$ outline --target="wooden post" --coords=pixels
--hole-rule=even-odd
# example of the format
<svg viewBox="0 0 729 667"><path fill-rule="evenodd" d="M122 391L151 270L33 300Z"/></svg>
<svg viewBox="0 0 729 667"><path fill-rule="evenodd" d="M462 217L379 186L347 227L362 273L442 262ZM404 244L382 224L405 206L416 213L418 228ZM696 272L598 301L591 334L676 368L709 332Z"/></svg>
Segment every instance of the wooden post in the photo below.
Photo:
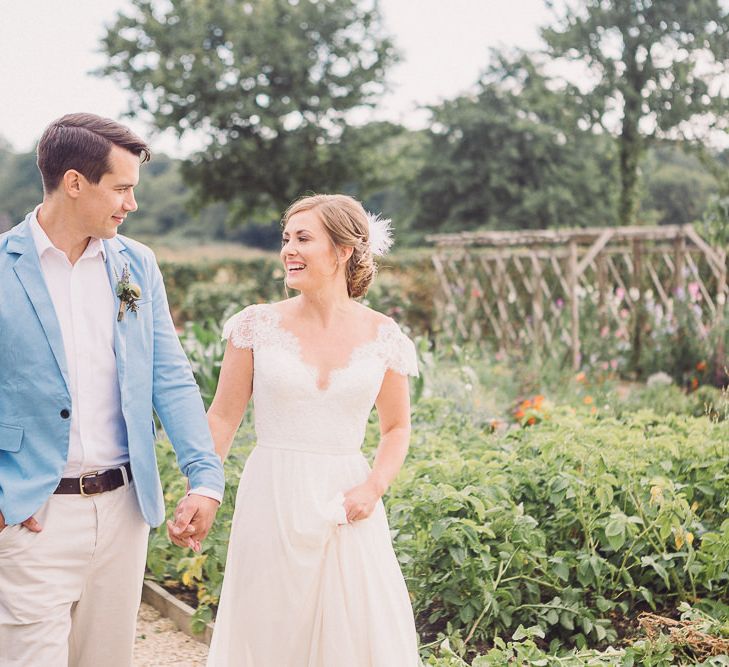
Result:
<svg viewBox="0 0 729 667"><path fill-rule="evenodd" d="M642 243L638 240L633 240L633 272L631 278L631 291L637 290L637 299L633 293L630 297L634 304L634 323L632 335L632 340L631 363L633 369L640 374L640 362L642 339L642 330L644 326L645 316L645 309L643 305L642 254Z"/></svg>
<svg viewBox="0 0 729 667"><path fill-rule="evenodd" d="M719 263L719 271L717 277L717 286L715 300L716 303L715 320L721 322L725 319L725 315L727 311L726 303L727 299L727 257L725 249L718 249ZM723 323L726 327L726 322Z"/></svg>
<svg viewBox="0 0 729 667"><path fill-rule="evenodd" d="M542 347L544 342L542 329L543 325L543 305L542 300L543 294L541 286L541 278L542 268L540 260L533 251L531 254L531 262L533 271L531 280L532 292L532 312L534 331L534 349L537 355L537 358L541 358Z"/></svg>
<svg viewBox="0 0 729 667"><path fill-rule="evenodd" d="M510 348L509 333L510 322L506 305L507 301L506 288L506 267L503 266L499 258L497 262L495 275L497 276L495 292L496 294L496 302L499 315L500 326L503 334L499 342L499 347L500 351L505 352Z"/></svg>
<svg viewBox="0 0 729 667"><path fill-rule="evenodd" d="M686 240L683 233L679 233L676 238L674 245L674 263L675 267L674 272L674 277L672 293L674 297L677 290L681 290L685 291L686 286L684 273L686 248Z"/></svg>
<svg viewBox="0 0 729 667"><path fill-rule="evenodd" d="M598 284L598 303L599 325L601 332L607 325L607 269L604 255L600 254L596 259Z"/></svg>
<svg viewBox="0 0 729 667"><path fill-rule="evenodd" d="M725 346L725 332L726 328L729 324L727 320L727 313L729 313L729 305L727 305L727 257L725 249L719 249L720 269L717 281L715 321L714 322L717 344L715 355L714 368L714 381L719 386L722 384L726 376L728 363Z"/></svg>
<svg viewBox="0 0 729 667"><path fill-rule="evenodd" d="M577 291L578 285L578 276L577 269L578 265L577 252L577 244L575 240L569 241L569 294L571 306L571 333L572 355L572 362L573 370L579 370L580 364L579 314L579 303Z"/></svg>

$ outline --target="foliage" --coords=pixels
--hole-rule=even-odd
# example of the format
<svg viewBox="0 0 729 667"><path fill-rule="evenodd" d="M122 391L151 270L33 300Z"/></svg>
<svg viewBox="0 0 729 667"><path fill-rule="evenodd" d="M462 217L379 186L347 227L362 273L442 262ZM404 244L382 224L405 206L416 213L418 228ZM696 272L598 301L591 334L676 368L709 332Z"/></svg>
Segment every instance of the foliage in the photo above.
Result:
<svg viewBox="0 0 729 667"><path fill-rule="evenodd" d="M717 247L725 249L729 248L729 194L722 196L716 195L711 198L708 203L707 209L704 214L701 225L703 234L709 243Z"/></svg>
<svg viewBox="0 0 729 667"><path fill-rule="evenodd" d="M35 153L14 153L8 149L0 147L0 234L24 218L27 213L41 201L43 195L41 178L36 166Z"/></svg>
<svg viewBox="0 0 729 667"><path fill-rule="evenodd" d="M633 310L626 308L626 292L621 286L606 294L609 308L600 305L598 291L591 285L578 289L579 329L582 371L606 377L627 377L644 380L653 374L661 372L669 374L680 385L693 390L704 383L721 387L729 384L727 350L729 346L729 314L726 303L717 300L716 313L711 314L706 305L699 282L692 280L683 288L678 288L664 300L649 289L643 293L642 300L638 301L637 288L632 288ZM556 337L549 351L558 366L564 364L569 357L570 339ZM564 307L555 325L555 331L569 331L571 313Z"/></svg>
<svg viewBox="0 0 729 667"><path fill-rule="evenodd" d="M283 279L284 275L279 258L273 255L239 260L230 259L202 262L160 262L173 317L179 325L192 320L203 325L210 322L220 323L228 309L241 309L249 304L276 301L286 297ZM407 328L419 334L435 334L437 326L432 295L435 290L434 277L430 270L430 256L415 252L390 255L382 260L378 277L363 302L396 319Z"/></svg>
<svg viewBox="0 0 729 667"><path fill-rule="evenodd" d="M661 371L669 373L677 382L695 389L702 381L715 382L719 385L726 385L728 378L726 369L727 361L726 352L729 335L726 318L726 306L719 305L719 312L713 326L708 327L700 322L703 297L696 283L689 283L688 289L676 291L672 300L672 312L665 312L661 306L651 300L646 303L646 318L643 329L646 339L641 347L638 370L645 376Z"/></svg>
<svg viewBox="0 0 729 667"><path fill-rule="evenodd" d="M695 223L701 220L714 199L717 186L715 179L694 156L672 145L657 144L652 150L646 152L640 166L642 182L639 218L642 224L654 221L659 224L676 224Z"/></svg>
<svg viewBox="0 0 729 667"><path fill-rule="evenodd" d="M584 120L613 132L619 137L621 186L619 217L621 224L634 223L638 202L638 165L647 142L657 137L677 138L681 133L692 137L706 127L726 128L725 101L715 84L729 62L729 47L725 36L729 33L729 14L718 0L699 0L689 3L679 0L663 0L656 2L605 0L582 0L561 3L556 26L543 30L550 57L585 64L595 84L584 98ZM619 127L612 127L615 118Z"/></svg>
<svg viewBox="0 0 729 667"><path fill-rule="evenodd" d="M510 431L503 437L487 435L487 429L459 419L455 406L433 401L417 405L411 460L387 499L398 554L411 591L423 638L447 634L464 651L522 626L540 628L548 641L583 647L616 640L612 619L641 605L664 606L676 599L721 598L728 593L729 578L720 571L727 563L729 543L715 551L729 525L726 467L729 455L729 443L723 430L709 421L683 417L661 418L646 410L622 419L556 415L533 428Z"/></svg>
<svg viewBox="0 0 729 667"><path fill-rule="evenodd" d="M190 362L196 383L200 390L206 409L211 405L217 387L226 344L221 338L217 324L206 326L194 321L187 321L180 336L180 340L186 355ZM232 315L235 311L235 305L228 312Z"/></svg>
<svg viewBox="0 0 729 667"><path fill-rule="evenodd" d="M613 223L613 197L617 183L613 175L609 145L601 138L579 128L579 90L570 86L557 89L530 56L522 54L512 60L495 53L495 61L480 82L476 93L451 100L431 109L433 120L424 164L410 185L411 198L416 204L415 221L428 230L451 231L481 227L502 228L542 228L558 226L608 225Z"/></svg>
<svg viewBox="0 0 729 667"><path fill-rule="evenodd" d="M347 190L362 200L369 211L378 212L393 220L397 233L398 248L404 243L411 245L422 240L425 229L421 228L415 204L411 195L411 186L416 180L424 164L433 158L429 149L429 133L425 130L414 131L387 122L373 122L361 127L348 128L343 136L343 141L348 143L347 149L352 158L359 161L359 178L347 185Z"/></svg>
<svg viewBox="0 0 729 667"><path fill-rule="evenodd" d="M277 257L272 255L247 259L227 259L203 262L160 262L171 310L177 322L196 321L204 324L210 320L217 323L221 322L226 309L236 307L240 309L250 304L278 300L284 297L283 270Z"/></svg>
<svg viewBox="0 0 729 667"><path fill-rule="evenodd" d="M307 191L337 190L352 179L357 162L338 143L350 111L370 105L383 89L384 72L397 58L393 45L382 29L377 2L354 0L251 0L244 2L173 0L162 6L149 0L133 0L133 12L119 14L101 42L109 61L100 74L113 76L134 94L130 99L131 112L149 114L160 131L170 128L181 136L189 131L203 131L210 143L185 163L183 172L202 203L219 200L237 203L246 214L265 223L277 218L290 201Z"/></svg>

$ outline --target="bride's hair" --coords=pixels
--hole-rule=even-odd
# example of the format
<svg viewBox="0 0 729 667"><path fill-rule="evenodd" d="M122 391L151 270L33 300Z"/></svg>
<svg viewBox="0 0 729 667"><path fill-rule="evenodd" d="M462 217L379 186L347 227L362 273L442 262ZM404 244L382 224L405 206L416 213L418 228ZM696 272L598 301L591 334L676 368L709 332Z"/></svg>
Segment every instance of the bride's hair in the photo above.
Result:
<svg viewBox="0 0 729 667"><path fill-rule="evenodd" d="M291 204L284 214L281 224L284 228L292 216L301 212L312 210L317 212L330 239L335 246L348 247L353 248L353 252L345 267L346 284L349 296L355 299L364 296L375 277L377 270L370 246L368 217L361 203L349 196L338 194L319 194L303 197Z"/></svg>

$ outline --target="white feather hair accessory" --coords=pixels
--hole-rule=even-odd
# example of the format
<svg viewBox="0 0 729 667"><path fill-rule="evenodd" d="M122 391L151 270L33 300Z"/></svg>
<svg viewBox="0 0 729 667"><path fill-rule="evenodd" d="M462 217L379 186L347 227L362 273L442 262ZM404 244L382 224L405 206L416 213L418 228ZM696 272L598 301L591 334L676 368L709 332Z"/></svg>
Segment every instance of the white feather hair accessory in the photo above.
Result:
<svg viewBox="0 0 729 667"><path fill-rule="evenodd" d="M369 243L372 254L376 256L381 256L386 255L393 243L392 223L391 219L381 217L380 215L367 212L367 217L369 225Z"/></svg>

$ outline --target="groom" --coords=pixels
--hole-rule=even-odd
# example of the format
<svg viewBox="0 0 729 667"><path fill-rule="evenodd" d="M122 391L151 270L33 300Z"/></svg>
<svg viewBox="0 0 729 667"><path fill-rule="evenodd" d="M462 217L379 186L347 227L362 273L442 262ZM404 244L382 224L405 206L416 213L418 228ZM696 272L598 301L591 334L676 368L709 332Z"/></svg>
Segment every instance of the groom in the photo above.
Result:
<svg viewBox="0 0 729 667"><path fill-rule="evenodd" d="M62 116L45 130L37 149L44 190L43 203L0 239L0 667L130 667L149 528L162 523L165 507L155 460L153 408L160 417L192 489L177 507L171 533L176 544L197 548L209 530L223 492L222 465L214 451L198 389L171 320L161 274L150 249L117 233L117 228L137 206L134 195L141 164L150 157L148 146L124 126L89 113Z"/></svg>

